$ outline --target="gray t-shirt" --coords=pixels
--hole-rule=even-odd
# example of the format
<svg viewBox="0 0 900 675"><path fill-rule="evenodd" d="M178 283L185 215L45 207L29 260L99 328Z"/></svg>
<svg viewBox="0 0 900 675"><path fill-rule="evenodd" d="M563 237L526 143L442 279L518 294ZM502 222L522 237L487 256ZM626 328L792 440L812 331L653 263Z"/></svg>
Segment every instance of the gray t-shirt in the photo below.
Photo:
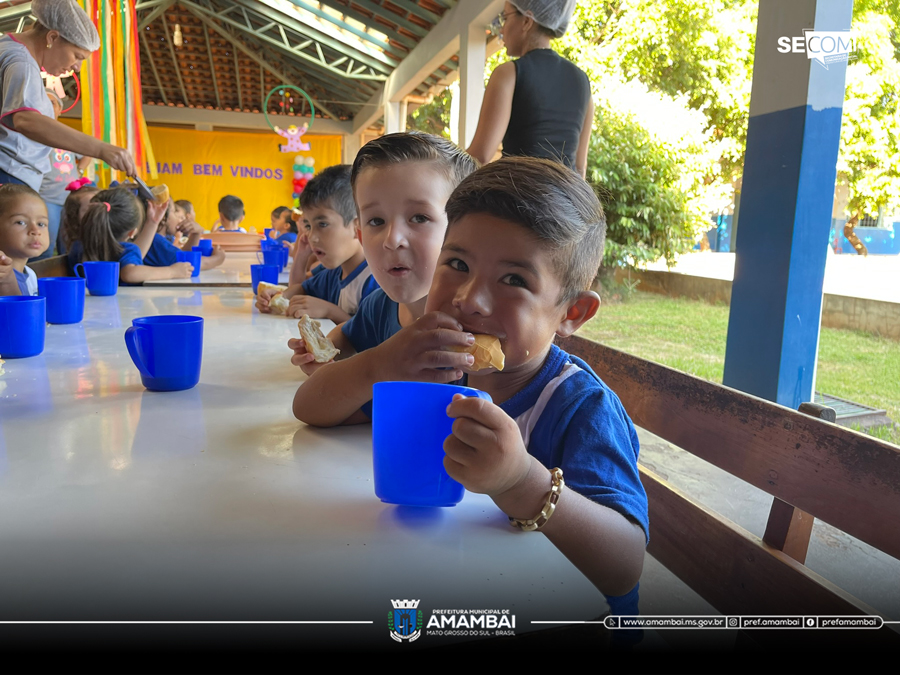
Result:
<svg viewBox="0 0 900 675"><path fill-rule="evenodd" d="M67 150L57 149L52 149L49 154L51 165L49 170L44 176L39 191L41 197L48 203L63 206L69 194L65 189L68 184L80 178L80 173L76 164L82 155Z"/></svg>
<svg viewBox="0 0 900 675"><path fill-rule="evenodd" d="M28 110L53 118L53 108L46 94L38 65L25 46L7 34L0 39L0 169L21 180L37 191L40 187L43 175L50 170L50 148L38 142L30 140L15 130L12 113Z"/></svg>

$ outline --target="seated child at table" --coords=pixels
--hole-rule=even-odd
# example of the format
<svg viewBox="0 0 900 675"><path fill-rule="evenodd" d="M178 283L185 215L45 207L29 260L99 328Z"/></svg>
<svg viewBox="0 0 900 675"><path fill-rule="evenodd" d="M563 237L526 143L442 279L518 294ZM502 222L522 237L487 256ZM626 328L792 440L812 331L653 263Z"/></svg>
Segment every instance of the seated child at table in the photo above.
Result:
<svg viewBox="0 0 900 675"><path fill-rule="evenodd" d="M447 224L445 204L453 189L476 168L475 160L448 140L419 131L385 135L368 143L357 153L351 176L359 218L364 254L380 287L366 297L353 318L329 334L343 360L321 364L314 363L302 340L291 340L288 346L295 350L291 361L312 376L296 392L293 409L297 419L319 426L368 422L373 383L380 380L420 379L426 371L433 381L450 382L462 376L456 369L470 362L471 355L446 351L412 361L407 355L423 344L432 344L438 336L451 336L444 344L466 346L468 340L455 320L422 316ZM434 370L439 365L449 370Z"/></svg>
<svg viewBox="0 0 900 675"><path fill-rule="evenodd" d="M144 256L149 249L167 205L149 201L146 210L137 196L129 188L119 187L98 192L92 197L80 224L80 239L74 242L68 255L71 267L82 261L118 261L120 265L120 284L139 284L145 281L190 277L193 269L190 262L178 262L165 267L155 267L142 264Z"/></svg>
<svg viewBox="0 0 900 675"><path fill-rule="evenodd" d="M174 202L170 199L167 209L143 261L145 265L156 267L167 267L177 262L178 251L191 251L193 246L199 245L201 229L195 223L184 246L180 248L168 240L169 235L174 240L176 235L180 236L177 227L182 224L174 212ZM223 250L217 246L211 256L201 256L201 270L211 269L221 264L225 258ZM147 209L147 202L143 199L142 201Z"/></svg>
<svg viewBox="0 0 900 675"><path fill-rule="evenodd" d="M493 402L456 395L446 413L457 421L444 445L447 473L471 491L489 495L511 519L538 519L561 470L565 486L555 510L540 530L608 599L613 614L637 614L637 591L648 534L647 498L637 471L639 443L634 427L620 401L585 362L560 350L554 343L555 336L569 336L596 314L600 299L590 288L602 259L606 227L604 212L590 185L569 169L550 160L518 157L492 162L463 181L447 202L448 228L426 305L426 318L458 323L465 332L497 336L506 358L501 372L492 367L469 372L462 383L489 393ZM411 362L424 361L441 346L436 342L412 344L405 357Z"/></svg>
<svg viewBox="0 0 900 675"><path fill-rule="evenodd" d="M196 215L192 202L183 199L174 201L176 218L178 222L177 228L178 232L193 230L195 225L199 230L201 234L206 231L196 223Z"/></svg>
<svg viewBox="0 0 900 675"><path fill-rule="evenodd" d="M290 220L291 211L288 207L280 206L274 209L270 215L270 229L273 231L269 233L269 238L273 239L277 238L278 234L284 231L287 231L287 224L285 221Z"/></svg>
<svg viewBox="0 0 900 675"><path fill-rule="evenodd" d="M27 266L28 259L36 257L49 248L49 219L46 204L36 191L24 184L0 184L0 296L37 295L38 290L36 274Z"/></svg>
<svg viewBox="0 0 900 675"><path fill-rule="evenodd" d="M245 233L248 231L240 225L245 216L244 207L242 200L235 196L227 195L218 202L218 210L219 214L218 225L214 227L212 231L227 232L238 232Z"/></svg>
<svg viewBox="0 0 900 675"><path fill-rule="evenodd" d="M280 242L285 245L289 245L294 243L298 237L299 229L297 224L291 217L291 211L286 209L283 213L281 220L277 223L277 230L275 240ZM301 205L302 203L302 192L301 194Z"/></svg>
<svg viewBox="0 0 900 675"><path fill-rule="evenodd" d="M66 254L74 241L80 239L80 224L91 198L100 190L95 184L86 184L76 181L69 184L66 189L69 193L64 203L61 218L58 242L58 248L61 255Z"/></svg>
<svg viewBox="0 0 900 675"><path fill-rule="evenodd" d="M358 222L350 179L350 165L336 165L326 169L310 180L300 196L305 222L304 238L309 242L301 249L295 252L294 265L305 270L308 257L314 253L326 270L300 283L291 285L281 295L291 302L285 314L298 318L305 314L339 323L349 320L356 312L361 300L378 286L367 263L358 236ZM269 312L269 293L260 288L256 305L261 312Z"/></svg>

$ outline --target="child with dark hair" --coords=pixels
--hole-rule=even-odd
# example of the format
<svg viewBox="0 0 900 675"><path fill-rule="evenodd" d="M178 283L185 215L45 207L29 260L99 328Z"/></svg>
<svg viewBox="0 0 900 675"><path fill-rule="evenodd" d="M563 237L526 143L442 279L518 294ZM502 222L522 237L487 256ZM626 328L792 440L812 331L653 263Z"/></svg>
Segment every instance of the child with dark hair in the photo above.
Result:
<svg viewBox="0 0 900 675"><path fill-rule="evenodd" d="M97 192L88 204L80 225L80 235L78 240L73 242L68 257L71 268L81 261L118 261L120 265L120 284L139 284L149 280L191 277L192 265L187 262L178 262L165 267L151 267L143 264L143 259L150 246L166 207L155 202L148 202L146 213L141 202L129 188L119 187ZM135 242L128 241L137 234Z"/></svg>
<svg viewBox="0 0 900 675"><path fill-rule="evenodd" d="M467 373L463 383L489 393L493 401L455 396L446 413L457 421L444 445L446 471L470 491L488 494L515 525L542 531L605 595L614 614L637 614L637 584L641 574L648 529L647 499L637 471L639 443L632 423L619 400L585 362L560 350L554 343L555 335L569 336L596 314L600 299L590 288L602 259L606 226L603 210L591 187L571 170L547 159L505 158L478 170L457 187L447 204L448 228L426 305L429 315L459 322L463 331L497 337L506 358L501 372L492 367ZM421 347L406 354L408 359L421 358ZM546 518L552 493L559 500Z"/></svg>
<svg viewBox="0 0 900 675"><path fill-rule="evenodd" d="M290 285L281 295L291 301L286 314L299 319L305 313L314 318L325 318L341 324L356 313L361 301L378 287L364 256L362 246L358 238L358 223L350 179L350 165L336 165L326 169L310 180L300 196L305 226L303 237L306 243L298 246L295 255L294 266L305 270L308 258L314 254L325 269L299 284ZM269 295L265 289L259 289L257 307L262 312L269 312Z"/></svg>
<svg viewBox="0 0 900 675"><path fill-rule="evenodd" d="M144 264L155 267L167 267L177 262L178 251L189 251L199 244L200 235L196 230L201 229L197 225L188 234L187 242L180 248L174 244L176 236L181 236L178 229L182 222L175 214L176 207L174 202L170 199L167 208L149 249L144 257ZM220 246L215 246L212 255L201 257L201 270L211 269L221 264L225 258L224 252ZM147 205L147 200L142 200L146 209Z"/></svg>
<svg viewBox="0 0 900 675"><path fill-rule="evenodd" d="M245 216L244 205L241 199L231 195L227 195L218 202L219 224L212 230L214 231L246 233L246 229L240 226Z"/></svg>
<svg viewBox="0 0 900 675"><path fill-rule="evenodd" d="M28 260L39 256L49 248L49 220L46 204L36 191L24 184L11 184L0 185L0 296L37 295L37 279L35 274L27 265Z"/></svg>
<svg viewBox="0 0 900 675"><path fill-rule="evenodd" d="M407 354L421 352L421 345L467 346L468 340L459 323L447 317L424 317L426 301L447 223L444 205L456 185L477 168L473 159L448 140L421 131L385 135L366 144L357 155L351 174L365 256L380 287L363 300L355 317L329 334L343 360L316 365L301 339L288 342L294 353L291 361L312 376L295 393L294 412L298 419L321 427L369 421L373 383L383 380L425 379L437 382L450 382L463 376L457 369L471 362L470 354L442 351L410 359Z"/></svg>
<svg viewBox="0 0 900 675"><path fill-rule="evenodd" d="M270 227L274 231L270 233L270 238L275 239L281 239L281 234L293 232L294 237L289 239L290 243L294 243L298 231L296 226L291 219L291 209L285 206L278 206L272 212L270 218Z"/></svg>
<svg viewBox="0 0 900 675"><path fill-rule="evenodd" d="M70 250L72 243L80 238L80 224L91 198L99 191L98 186L91 184L81 184L77 182L73 182L65 189L69 192L63 205L58 240L58 250L62 256Z"/></svg>

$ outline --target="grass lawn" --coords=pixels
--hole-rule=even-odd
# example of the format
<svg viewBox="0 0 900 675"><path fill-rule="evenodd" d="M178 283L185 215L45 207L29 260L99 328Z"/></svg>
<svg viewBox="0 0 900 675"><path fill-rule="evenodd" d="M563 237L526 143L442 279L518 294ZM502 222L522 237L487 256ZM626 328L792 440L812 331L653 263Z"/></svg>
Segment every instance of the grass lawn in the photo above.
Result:
<svg viewBox="0 0 900 675"><path fill-rule="evenodd" d="M602 304L596 317L582 327L578 334L609 346L715 382L722 382L729 307L680 298L670 298L656 294L636 292L622 304ZM820 339L816 384L818 391L886 410L888 415L895 423L893 428L874 429L871 433L900 446L900 342L861 332L823 328Z"/></svg>

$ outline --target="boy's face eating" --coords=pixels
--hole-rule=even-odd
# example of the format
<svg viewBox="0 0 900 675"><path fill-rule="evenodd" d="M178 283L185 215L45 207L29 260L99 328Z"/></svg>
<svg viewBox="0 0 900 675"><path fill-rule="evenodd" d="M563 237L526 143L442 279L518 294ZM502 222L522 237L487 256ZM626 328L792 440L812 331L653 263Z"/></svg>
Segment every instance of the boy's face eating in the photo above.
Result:
<svg viewBox="0 0 900 675"><path fill-rule="evenodd" d="M41 199L23 194L9 204L9 208L0 221L0 249L10 258L24 262L29 258L38 256L48 248L49 244L48 215L47 208Z"/></svg>
<svg viewBox="0 0 900 675"><path fill-rule="evenodd" d="M317 205L304 209L304 228L307 233L310 247L317 258L326 268L333 269L341 265L359 252L360 245L356 235L355 222L345 224L342 216L337 212L326 206Z"/></svg>
<svg viewBox="0 0 900 675"><path fill-rule="evenodd" d="M441 311L458 320L467 332L493 335L499 338L506 362L501 376L522 376L523 383L539 370L557 332L568 335L584 321L572 325L567 318L570 312L569 306L559 304L562 286L547 246L522 226L487 214L476 213L466 215L449 227L428 297L426 311ZM492 369L478 371L474 378L498 372Z"/></svg>
<svg viewBox="0 0 900 675"><path fill-rule="evenodd" d="M379 285L393 301L403 304L413 304L428 294L447 224L445 206L452 189L450 181L436 166L421 162L409 162L363 170L356 179L355 196L358 205L363 246L366 258Z"/></svg>

